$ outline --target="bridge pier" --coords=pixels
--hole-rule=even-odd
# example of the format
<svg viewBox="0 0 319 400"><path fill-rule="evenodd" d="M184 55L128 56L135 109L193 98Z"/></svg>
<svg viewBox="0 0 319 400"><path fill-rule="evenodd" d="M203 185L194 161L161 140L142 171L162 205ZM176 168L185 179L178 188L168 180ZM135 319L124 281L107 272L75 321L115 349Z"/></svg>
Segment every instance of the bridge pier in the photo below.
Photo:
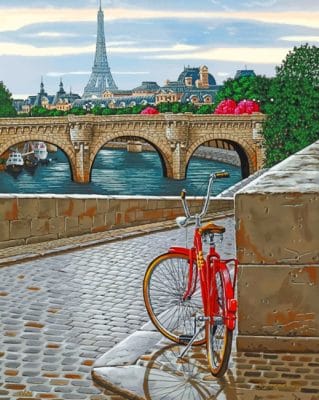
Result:
<svg viewBox="0 0 319 400"><path fill-rule="evenodd" d="M88 144L81 142L74 144L75 154L75 164L72 168L73 176L73 181L80 183L90 183L90 155L89 148Z"/></svg>
<svg viewBox="0 0 319 400"><path fill-rule="evenodd" d="M172 150L172 175L173 176L169 177L177 180L181 180L186 178L186 153L185 146L179 142L177 142Z"/></svg>
<svg viewBox="0 0 319 400"><path fill-rule="evenodd" d="M70 127L70 136L74 149L74 165L72 165L72 169L73 181L80 183L89 183L90 181L91 164L90 157L90 145L92 141L93 135L93 126L90 122L74 123L71 122Z"/></svg>

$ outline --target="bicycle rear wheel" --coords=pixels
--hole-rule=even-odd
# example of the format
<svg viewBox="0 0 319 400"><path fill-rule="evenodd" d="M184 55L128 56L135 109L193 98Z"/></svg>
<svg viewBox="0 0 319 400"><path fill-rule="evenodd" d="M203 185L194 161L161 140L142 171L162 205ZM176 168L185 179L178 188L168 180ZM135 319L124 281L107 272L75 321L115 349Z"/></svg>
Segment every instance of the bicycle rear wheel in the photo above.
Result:
<svg viewBox="0 0 319 400"><path fill-rule="evenodd" d="M177 343L187 343L188 339L194 335L196 328L196 322L195 318L203 315L203 310L200 287L196 265L194 265L192 283L194 289L188 298L184 300L183 297L187 289L189 282L189 275L190 271L189 258L183 254L168 253L160 256L153 260L146 270L143 285L143 292L145 304L150 318L155 326L164 336ZM193 344L201 344L205 342L205 335L201 332Z"/></svg>
<svg viewBox="0 0 319 400"><path fill-rule="evenodd" d="M225 312L224 312L226 301L223 281L220 272L216 272L216 277L217 301L215 311L215 316L214 321L206 321L206 340L207 358L211 374L217 377L223 376L227 369L231 352L233 331L227 328L225 321Z"/></svg>

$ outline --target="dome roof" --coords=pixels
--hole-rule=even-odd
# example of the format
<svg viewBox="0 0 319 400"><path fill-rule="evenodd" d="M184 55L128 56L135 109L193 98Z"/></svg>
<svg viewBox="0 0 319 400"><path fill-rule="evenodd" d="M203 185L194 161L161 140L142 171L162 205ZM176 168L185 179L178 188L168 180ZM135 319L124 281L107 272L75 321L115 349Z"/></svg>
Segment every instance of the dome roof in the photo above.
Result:
<svg viewBox="0 0 319 400"><path fill-rule="evenodd" d="M151 91L152 92L156 91L160 88L158 84L156 82L152 81L143 81L141 85L133 89L133 92L147 91Z"/></svg>
<svg viewBox="0 0 319 400"><path fill-rule="evenodd" d="M179 82L184 84L186 76L187 77L191 77L192 79L193 85L195 84L196 80L199 80L200 78L200 67L184 67L184 71L179 75L178 80ZM212 74L208 73L208 82L210 86L215 86L216 84L215 78L214 78Z"/></svg>

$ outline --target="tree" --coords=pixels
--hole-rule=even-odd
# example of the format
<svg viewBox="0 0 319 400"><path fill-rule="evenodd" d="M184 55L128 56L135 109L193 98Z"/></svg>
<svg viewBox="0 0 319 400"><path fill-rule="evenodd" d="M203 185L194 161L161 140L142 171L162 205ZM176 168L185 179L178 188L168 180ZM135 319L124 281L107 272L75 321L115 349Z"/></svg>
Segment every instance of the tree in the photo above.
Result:
<svg viewBox="0 0 319 400"><path fill-rule="evenodd" d="M269 101L270 98L269 93L270 88L273 78L269 78L261 75L255 76L246 76L236 79L229 79L224 82L224 86L218 91L216 96L215 103L217 105L223 100L230 99L234 100L238 102L245 99L248 100L255 100L259 102L262 111L264 111L266 105Z"/></svg>
<svg viewBox="0 0 319 400"><path fill-rule="evenodd" d="M40 106L33 106L31 110L31 116L34 117L44 117L49 115L49 110L44 107Z"/></svg>
<svg viewBox="0 0 319 400"><path fill-rule="evenodd" d="M16 116L17 113L13 105L12 95L3 83L4 82L0 81L0 117L12 117Z"/></svg>
<svg viewBox="0 0 319 400"><path fill-rule="evenodd" d="M213 108L214 108L212 104L204 104L200 106L196 112L196 114L212 114L213 110Z"/></svg>
<svg viewBox="0 0 319 400"><path fill-rule="evenodd" d="M295 47L287 56L282 65L276 68L276 76L273 81L270 90L270 95L274 101L267 104L266 109L268 117L264 126L264 142L266 149L266 162L267 166L271 166L277 163L308 145L319 139L319 49L315 46L304 45L298 48Z"/></svg>

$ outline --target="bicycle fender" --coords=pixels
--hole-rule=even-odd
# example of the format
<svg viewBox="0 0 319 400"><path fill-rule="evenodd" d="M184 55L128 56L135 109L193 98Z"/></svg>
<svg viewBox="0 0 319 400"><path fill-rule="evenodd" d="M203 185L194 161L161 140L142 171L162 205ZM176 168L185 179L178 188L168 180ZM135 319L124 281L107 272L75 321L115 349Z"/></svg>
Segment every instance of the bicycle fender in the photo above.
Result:
<svg viewBox="0 0 319 400"><path fill-rule="evenodd" d="M177 254L182 254L189 257L191 253L191 249L186 248L182 247L170 247L168 252L170 253Z"/></svg>
<svg viewBox="0 0 319 400"><path fill-rule="evenodd" d="M226 303L226 324L228 329L233 330L234 330L236 323L237 301L234 297L234 291L231 280L229 272L227 268L228 267L222 267L220 270L224 286L225 295Z"/></svg>

